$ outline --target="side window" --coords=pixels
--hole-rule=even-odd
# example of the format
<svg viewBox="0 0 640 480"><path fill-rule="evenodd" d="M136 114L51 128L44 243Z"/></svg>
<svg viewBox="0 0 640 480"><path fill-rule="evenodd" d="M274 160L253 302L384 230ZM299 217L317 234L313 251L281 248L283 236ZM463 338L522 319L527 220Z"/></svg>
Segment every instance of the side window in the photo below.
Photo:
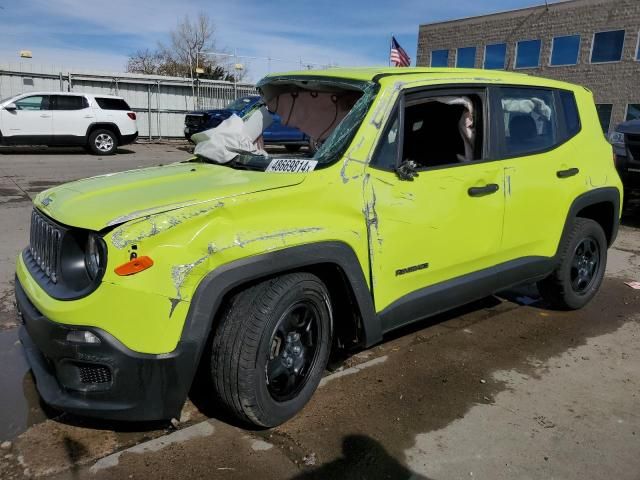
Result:
<svg viewBox="0 0 640 480"><path fill-rule="evenodd" d="M564 114L564 120L567 138L570 138L574 136L580 131L581 127L580 119L574 94L570 91L560 90L559 93L560 102L561 102Z"/></svg>
<svg viewBox="0 0 640 480"><path fill-rule="evenodd" d="M609 131L611 122L613 104L596 104L597 113L601 124L602 129L605 135L607 135Z"/></svg>
<svg viewBox="0 0 640 480"><path fill-rule="evenodd" d="M88 102L85 97L81 96L73 95L55 95L55 110L79 110L89 107Z"/></svg>
<svg viewBox="0 0 640 480"><path fill-rule="evenodd" d="M42 96L38 95L34 96L25 97L21 99L14 102L16 106L17 110L32 111L47 110L49 109L48 102L48 96Z"/></svg>
<svg viewBox="0 0 640 480"><path fill-rule="evenodd" d="M552 90L529 88L498 88L498 107L501 111L497 118L502 124L504 135L503 148L505 156L510 157L545 151L553 147L557 142L556 122L557 122Z"/></svg>
<svg viewBox="0 0 640 480"><path fill-rule="evenodd" d="M394 170L396 164L396 160L399 137L399 118L396 110L387 124L387 125L382 136L375 155L371 162L371 166L381 169L388 170Z"/></svg>
<svg viewBox="0 0 640 480"><path fill-rule="evenodd" d="M405 103L402 137L402 161L414 161L419 169L458 165L483 159L483 97L477 93L458 92L429 96L420 95L408 96Z"/></svg>

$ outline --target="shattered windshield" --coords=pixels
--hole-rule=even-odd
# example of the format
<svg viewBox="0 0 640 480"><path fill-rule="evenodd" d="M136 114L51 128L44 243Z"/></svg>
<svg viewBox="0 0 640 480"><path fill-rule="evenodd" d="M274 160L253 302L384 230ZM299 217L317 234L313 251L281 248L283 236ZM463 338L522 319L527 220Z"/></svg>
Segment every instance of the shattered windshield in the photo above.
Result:
<svg viewBox="0 0 640 480"><path fill-rule="evenodd" d="M328 165L338 160L346 150L363 120L378 91L378 85L371 82L360 82L334 78L280 77L258 85L261 96L245 116L233 115L213 129L193 135L191 139L196 142L195 154L203 160L239 168L284 172L302 172ZM272 146L268 151L263 147L272 124L278 129L283 127L299 130L299 134L304 134L310 146L299 153L292 153L277 149L277 142L270 141Z"/></svg>
<svg viewBox="0 0 640 480"><path fill-rule="evenodd" d="M255 103L260 99L256 96L248 96L246 97L238 98L226 106L226 109L236 111L240 111L249 106Z"/></svg>

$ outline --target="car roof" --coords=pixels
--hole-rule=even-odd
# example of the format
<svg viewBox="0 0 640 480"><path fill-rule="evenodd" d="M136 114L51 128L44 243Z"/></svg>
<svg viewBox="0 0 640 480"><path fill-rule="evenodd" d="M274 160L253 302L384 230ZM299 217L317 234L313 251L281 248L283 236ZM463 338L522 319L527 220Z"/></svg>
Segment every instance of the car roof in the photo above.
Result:
<svg viewBox="0 0 640 480"><path fill-rule="evenodd" d="M482 83L483 80L490 83L505 84L548 86L554 88L575 89L577 85L521 73L498 70L452 68L410 67L369 67L347 68L340 67L321 70L303 70L268 74L260 83L267 83L271 80L280 77L320 77L344 79L358 81L377 81L382 80L393 83L400 80L407 83L422 80L432 80L439 83L463 83L467 82Z"/></svg>
<svg viewBox="0 0 640 480"><path fill-rule="evenodd" d="M15 97L19 96L28 95L51 95L74 96L85 96L95 98L95 97L104 98L119 99L123 99L123 97L111 95L104 94L92 94L88 93L78 92L42 91L34 91L32 92L25 92L15 95Z"/></svg>

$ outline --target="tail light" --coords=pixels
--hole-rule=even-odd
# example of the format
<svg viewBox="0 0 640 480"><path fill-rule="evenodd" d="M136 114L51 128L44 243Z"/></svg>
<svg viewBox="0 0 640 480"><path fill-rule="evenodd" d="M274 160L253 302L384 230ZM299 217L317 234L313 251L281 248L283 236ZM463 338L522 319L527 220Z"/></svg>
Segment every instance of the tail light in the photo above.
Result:
<svg viewBox="0 0 640 480"><path fill-rule="evenodd" d="M130 119L135 120L137 119L135 118L137 118L135 113L133 112L128 112L127 114Z"/></svg>

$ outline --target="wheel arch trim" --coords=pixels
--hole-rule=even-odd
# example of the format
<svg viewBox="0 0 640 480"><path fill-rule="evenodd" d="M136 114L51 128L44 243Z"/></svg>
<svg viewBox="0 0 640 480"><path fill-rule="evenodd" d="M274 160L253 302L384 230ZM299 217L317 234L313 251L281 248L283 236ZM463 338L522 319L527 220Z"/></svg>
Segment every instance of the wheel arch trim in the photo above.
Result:
<svg viewBox="0 0 640 480"><path fill-rule="evenodd" d="M86 135L87 141L93 131L102 128L110 130L116 135L118 141L120 141L121 136L122 136L119 128L116 123L110 122L95 122L90 124L87 128Z"/></svg>
<svg viewBox="0 0 640 480"><path fill-rule="evenodd" d="M371 293L368 286L360 263L353 249L345 243L338 241L328 241L301 245L240 259L218 267L205 276L200 282L191 301L180 341L197 344L196 365L199 364L201 355L223 301L230 292L243 285L270 276L320 265L332 264L341 269L349 284L353 298L359 309L363 329L364 345L370 346L382 340L382 333L380 320L376 314Z"/></svg>
<svg viewBox="0 0 640 480"><path fill-rule="evenodd" d="M586 192L576 197L570 206L556 254L556 258L564 240L571 230L575 219L579 217L580 212L589 207L599 204L606 203L610 203L613 208L613 213L612 224L608 226L610 230L607 236L609 248L613 244L617 236L619 226L621 197L620 199L620 190L616 187L602 187ZM605 234L607 233L605 228Z"/></svg>

